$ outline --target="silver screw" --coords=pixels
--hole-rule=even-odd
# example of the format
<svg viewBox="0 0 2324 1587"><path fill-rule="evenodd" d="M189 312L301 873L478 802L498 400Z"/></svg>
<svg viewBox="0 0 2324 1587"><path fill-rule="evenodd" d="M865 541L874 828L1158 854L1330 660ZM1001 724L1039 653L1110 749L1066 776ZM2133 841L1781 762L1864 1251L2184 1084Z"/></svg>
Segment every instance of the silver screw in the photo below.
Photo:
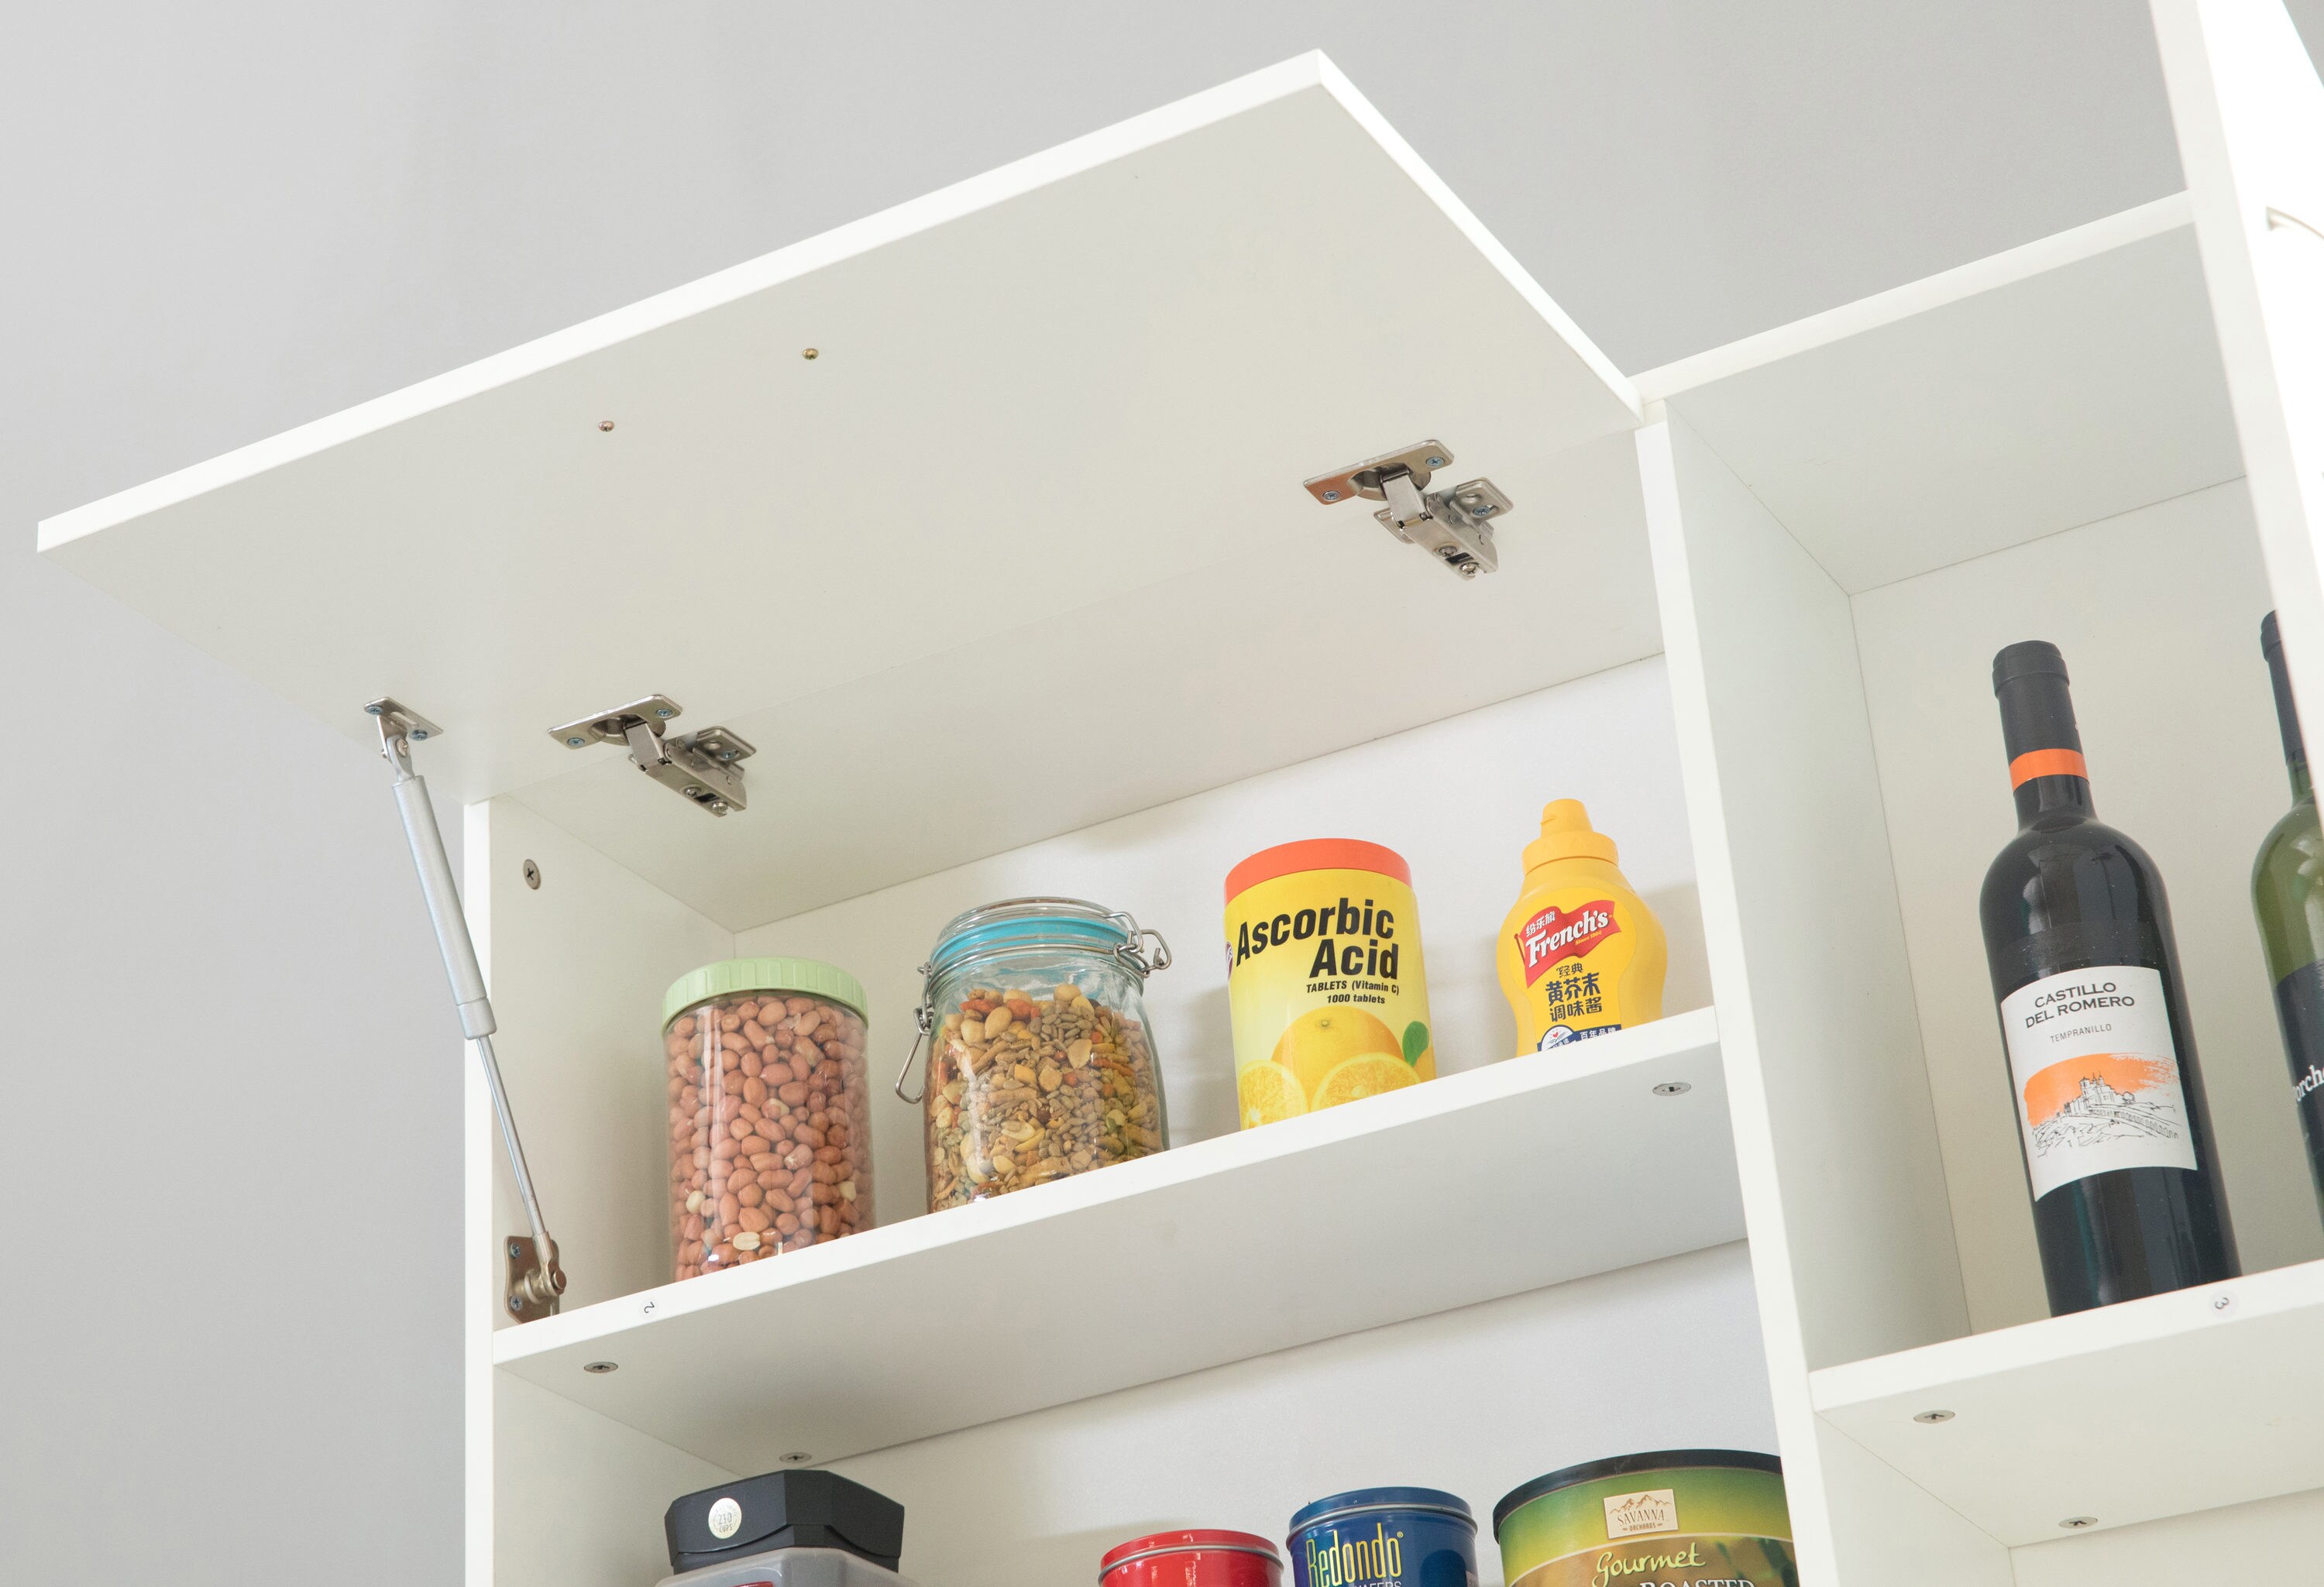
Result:
<svg viewBox="0 0 2324 1587"><path fill-rule="evenodd" d="M1916 1414L1913 1418L1916 1423L1926 1424L1940 1424L1955 1418L1955 1413L1950 1410L1938 1409L1926 1411Z"/></svg>
<svg viewBox="0 0 2324 1587"><path fill-rule="evenodd" d="M523 863L522 871L523 879L529 888L537 890L540 885L540 872L535 862L529 859Z"/></svg>
<svg viewBox="0 0 2324 1587"><path fill-rule="evenodd" d="M669 707L658 707L655 714L658 718L666 720L674 717L675 710Z"/></svg>
<svg viewBox="0 0 2324 1587"><path fill-rule="evenodd" d="M2098 1518L2091 1516L2078 1516L2065 1518L2059 1523L2061 1529L2084 1529L2098 1524Z"/></svg>
<svg viewBox="0 0 2324 1587"><path fill-rule="evenodd" d="M383 707L380 705L375 703L368 705L364 707L368 714L376 716L383 714Z"/></svg>
<svg viewBox="0 0 2324 1587"><path fill-rule="evenodd" d="M587 743L586 737L577 735L568 737L566 741L569 747L582 747Z"/></svg>
<svg viewBox="0 0 2324 1587"><path fill-rule="evenodd" d="M730 750L720 752L720 758L722 761L731 761L736 759L737 752Z"/></svg>
<svg viewBox="0 0 2324 1587"><path fill-rule="evenodd" d="M1443 466L1446 461L1442 456L1430 456L1425 460L1426 466L1432 467Z"/></svg>
<svg viewBox="0 0 2324 1587"><path fill-rule="evenodd" d="M1472 580L1477 577L1479 570L1477 566L1473 562L1461 565L1459 568L1459 573L1464 579Z"/></svg>
<svg viewBox="0 0 2324 1587"><path fill-rule="evenodd" d="M711 807L715 812L722 814L727 813L730 807L725 801L722 800L713 801Z"/></svg>
<svg viewBox="0 0 2324 1587"><path fill-rule="evenodd" d="M1337 490L1329 490L1323 493L1323 501L1330 502L1336 501L1341 498L1342 493Z"/></svg>
<svg viewBox="0 0 2324 1587"><path fill-rule="evenodd" d="M2233 1305L2233 1296L2225 1293L2213 1297L2211 1304L2214 1311L2225 1311Z"/></svg>
<svg viewBox="0 0 2324 1587"><path fill-rule="evenodd" d="M1654 1094L1665 1097L1681 1095L1690 1092L1692 1088L1691 1083L1680 1081L1660 1083L1653 1087Z"/></svg>
<svg viewBox="0 0 2324 1587"><path fill-rule="evenodd" d="M1492 503L1483 503L1474 509L1475 515L1481 517L1490 515L1497 511L1497 507Z"/></svg>
<svg viewBox="0 0 2324 1587"><path fill-rule="evenodd" d="M688 785L683 791L689 798L698 797L702 794L703 790L700 787L694 785Z"/></svg>
<svg viewBox="0 0 2324 1587"><path fill-rule="evenodd" d="M429 731L425 729L415 729L410 732L410 736L415 742L426 740L429 735Z"/></svg>
<svg viewBox="0 0 2324 1587"><path fill-rule="evenodd" d="M611 1361L597 1361L586 1363L583 1368L583 1371L595 1375L604 1375L618 1370L618 1363Z"/></svg>

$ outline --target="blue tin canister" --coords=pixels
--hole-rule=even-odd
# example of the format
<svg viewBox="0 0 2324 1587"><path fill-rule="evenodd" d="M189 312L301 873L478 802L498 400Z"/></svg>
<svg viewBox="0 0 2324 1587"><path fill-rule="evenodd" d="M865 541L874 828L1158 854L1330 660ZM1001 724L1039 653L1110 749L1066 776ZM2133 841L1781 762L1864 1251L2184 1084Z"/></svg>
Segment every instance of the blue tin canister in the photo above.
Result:
<svg viewBox="0 0 2324 1587"><path fill-rule="evenodd" d="M1287 1541L1295 1587L1477 1587L1474 1516L1462 1499L1450 1492L1415 1487L1381 1487L1344 1492L1310 1503L1292 1516Z"/></svg>

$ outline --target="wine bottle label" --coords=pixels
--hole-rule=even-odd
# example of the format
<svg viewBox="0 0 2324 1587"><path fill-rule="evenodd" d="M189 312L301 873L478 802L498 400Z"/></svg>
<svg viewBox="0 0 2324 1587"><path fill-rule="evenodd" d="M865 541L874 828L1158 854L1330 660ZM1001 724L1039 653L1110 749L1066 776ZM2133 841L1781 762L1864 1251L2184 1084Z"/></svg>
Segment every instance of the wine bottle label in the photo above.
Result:
<svg viewBox="0 0 2324 1587"><path fill-rule="evenodd" d="M2324 1194L2324 964L2312 963L2297 968L2277 983L2276 997L2282 1034L2292 1069L2292 1093L2301 1119L2319 1194Z"/></svg>
<svg viewBox="0 0 2324 1587"><path fill-rule="evenodd" d="M2179 1061L2166 1011L2163 976L2152 967L2103 964L2036 979L2003 998L2000 1006L2034 1197L2091 1175L2140 1167L2197 1168Z"/></svg>

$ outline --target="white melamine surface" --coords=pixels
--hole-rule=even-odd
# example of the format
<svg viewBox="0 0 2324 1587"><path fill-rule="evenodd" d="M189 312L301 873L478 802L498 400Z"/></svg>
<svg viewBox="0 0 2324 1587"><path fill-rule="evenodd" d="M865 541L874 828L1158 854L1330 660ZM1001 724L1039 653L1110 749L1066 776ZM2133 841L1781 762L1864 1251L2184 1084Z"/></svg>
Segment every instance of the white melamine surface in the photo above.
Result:
<svg viewBox="0 0 2324 1587"><path fill-rule="evenodd" d="M2257 629L2270 601L2244 486L2239 481L1857 596L1855 626L1971 1326L1987 1329L2047 1316L2015 1119L1978 919L1978 888L1994 854L2017 830L1989 676L1993 653L2018 639L2051 639L2066 657L2098 813L2149 851L2167 887L2228 1201L2246 1272L2324 1257L2324 1236L2296 1122L2266 969L2247 894L2251 863L2261 840L2290 802Z"/></svg>
<svg viewBox="0 0 2324 1587"><path fill-rule="evenodd" d="M1752 1032L1748 1061L1763 1090L1772 1149L1751 1188L1779 1208L1803 1365L1824 1364L1951 1336L1965 1325L1925 1071L1913 1015L1911 984L1848 597L1682 420L1671 420L1668 451L1647 465L1668 472L1670 526L1656 531L1669 555L1687 558L1702 722L1717 778L1717 804L1699 804L1696 847L1731 869L1733 944L1716 973L1747 984Z"/></svg>
<svg viewBox="0 0 2324 1587"><path fill-rule="evenodd" d="M1812 1389L1820 1415L1992 1536L2014 1545L2055 1539L2065 1518L2089 1515L2107 1527L2324 1486L2324 1381L2313 1366L2324 1346L2324 1263L2314 1263L1998 1331L1814 1373ZM1913 1417L1936 1409L1954 1412L1950 1420L1923 1425Z"/></svg>
<svg viewBox="0 0 2324 1587"><path fill-rule="evenodd" d="M733 955L733 937L510 799L471 807L468 900L473 928L488 946L486 966L500 1030L494 1046L539 1195L569 1279L567 1306L583 1306L666 1282L670 1275L666 1075L659 1053L661 995L679 974ZM501 1238L528 1227L494 1133L491 1140L493 1225ZM528 888L521 872L527 859L537 863L542 886ZM475 918L479 897L488 900L489 918Z"/></svg>
<svg viewBox="0 0 2324 1587"><path fill-rule="evenodd" d="M2235 477L2243 472L2198 253L2183 205L2167 201L1950 272L1973 291L1957 297L1943 276L1645 377L1640 388L1668 400L1845 591L1868 588ZM1729 373L1743 355L1766 360Z"/></svg>
<svg viewBox="0 0 2324 1587"><path fill-rule="evenodd" d="M1712 1012L1701 1010L1560 1052L1536 1055L861 1234L775 1259L504 1330L493 1341L498 1365L651 1436L734 1471L768 1469L793 1450L832 1459L1733 1240L1742 1233ZM620 1367L601 1376L581 1369L602 1359ZM1668 1081L1692 1087L1681 1096L1655 1094Z"/></svg>
<svg viewBox="0 0 2324 1587"><path fill-rule="evenodd" d="M2296 694L2311 704L2324 697L2324 578L2319 578L2318 534L2324 531L2324 84L2284 9L2258 0L2153 0L2153 12L2170 97L2260 534L2284 623L2286 653Z"/></svg>
<svg viewBox="0 0 2324 1587"><path fill-rule="evenodd" d="M42 542L56 559L354 737L368 736L362 702L391 692L449 730L422 757L444 790L466 801L543 783L535 807L734 929L1650 653L1660 648L1625 449L1596 466L1561 455L1636 422L1628 387L1327 62L1312 55L48 523ZM1501 575L1466 586L1349 504L1318 505L1301 480L1427 437L1454 449L1453 481L1485 474L1513 497ZM759 744L752 810L721 823L649 784L610 750L567 751L548 728L656 690L683 704L682 728L726 723ZM736 852L794 856L737 882Z"/></svg>
<svg viewBox="0 0 2324 1587"><path fill-rule="evenodd" d="M491 1372L496 1435L489 1470L493 1480L493 1546L490 1587L650 1587L669 1572L661 1520L669 1500L736 1475L613 1422L521 1379Z"/></svg>
<svg viewBox="0 0 2324 1587"><path fill-rule="evenodd" d="M2313 1490L2126 1527L2082 1531L2011 1551L2015 1587L2180 1587L2208 1581L2232 1582L2238 1572L2264 1582L2271 1569L2295 1582L2312 1561L2319 1527L2324 1527L2324 1490Z"/></svg>
<svg viewBox="0 0 2324 1587"><path fill-rule="evenodd" d="M1381 1484L1425 1484L1459 1493L1480 1518L1477 1556L1482 1587L1504 1580L1489 1523L1491 1506L1519 1483L1569 1464L1628 1451L1683 1446L1775 1450L1746 1253L1738 1244L1258 1359L841 1462L841 1472L898 1497L908 1506L903 1571L932 1587L1091 1587L1100 1556L1114 1544L1165 1528L1224 1526L1281 1540L1295 1509L1333 1492ZM932 1324L920 1348L940 1357L956 1342ZM1340 1254L1318 1248L1305 1262L1334 1267Z"/></svg>

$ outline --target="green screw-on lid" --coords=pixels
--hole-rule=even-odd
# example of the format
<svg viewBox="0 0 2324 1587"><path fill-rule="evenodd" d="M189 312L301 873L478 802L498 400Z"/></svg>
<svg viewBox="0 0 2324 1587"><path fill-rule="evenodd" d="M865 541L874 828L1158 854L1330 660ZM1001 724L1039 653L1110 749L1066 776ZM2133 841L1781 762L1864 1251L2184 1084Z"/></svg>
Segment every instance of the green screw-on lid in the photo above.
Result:
<svg viewBox="0 0 2324 1587"><path fill-rule="evenodd" d="M665 994L664 1027L690 1007L707 999L744 992L775 992L812 995L844 1004L868 1020L867 999L860 983L845 972L826 963L799 958L770 956L732 959L700 967L678 979Z"/></svg>

